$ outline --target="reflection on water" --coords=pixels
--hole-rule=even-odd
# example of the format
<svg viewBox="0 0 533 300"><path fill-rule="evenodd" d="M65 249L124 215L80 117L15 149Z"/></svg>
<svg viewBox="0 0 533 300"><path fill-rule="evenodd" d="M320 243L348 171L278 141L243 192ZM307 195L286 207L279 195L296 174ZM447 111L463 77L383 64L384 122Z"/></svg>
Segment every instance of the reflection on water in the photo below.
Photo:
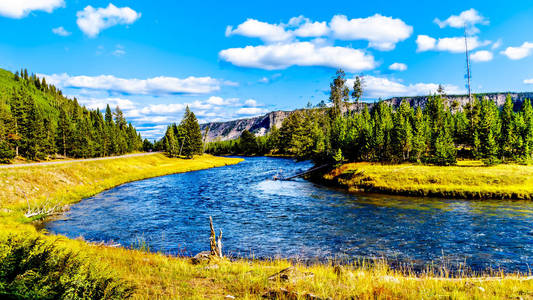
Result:
<svg viewBox="0 0 533 300"><path fill-rule="evenodd" d="M338 258L352 259L384 257L391 260L419 265L431 263L466 263L474 269L503 268L509 271L528 271L528 265L533 265L533 203L525 201L470 201L398 197L379 195L350 195L338 190L324 188L303 180L285 181L272 181L276 174L291 175L312 167L309 162L294 162L288 158L250 158L238 165L155 178L126 184L102 193L74 205L64 218L47 224L49 231L73 237L81 236L90 241L113 241L129 246L144 238L154 251L193 255L208 248L209 232L208 216L213 216L216 227L224 230L224 251L233 255L263 257L279 257L313 259Z"/></svg>

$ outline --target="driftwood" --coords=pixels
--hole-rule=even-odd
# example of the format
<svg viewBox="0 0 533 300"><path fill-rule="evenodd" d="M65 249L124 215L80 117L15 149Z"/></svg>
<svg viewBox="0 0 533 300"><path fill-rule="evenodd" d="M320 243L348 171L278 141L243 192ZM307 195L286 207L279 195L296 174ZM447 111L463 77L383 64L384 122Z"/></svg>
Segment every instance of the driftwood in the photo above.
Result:
<svg viewBox="0 0 533 300"><path fill-rule="evenodd" d="M288 177L282 178L284 177L277 177L277 176L273 178L275 180L286 181L299 177L304 176L318 170L328 166L330 166L330 164L326 164L316 167L310 169L301 173Z"/></svg>
<svg viewBox="0 0 533 300"><path fill-rule="evenodd" d="M222 236L222 231L220 228L220 233L217 242L216 236L215 229L214 229L212 217L210 215L210 227L211 231L210 242L210 255L222 258L223 257L222 252L222 240L221 242Z"/></svg>
<svg viewBox="0 0 533 300"><path fill-rule="evenodd" d="M23 215L27 218L31 218L37 216L49 216L55 214L59 211L58 206L56 205L50 208L46 208L45 206L48 202L47 200L45 204L39 208L31 208L29 200L25 192L19 189L19 192L23 194L26 200L28 208L26 213Z"/></svg>

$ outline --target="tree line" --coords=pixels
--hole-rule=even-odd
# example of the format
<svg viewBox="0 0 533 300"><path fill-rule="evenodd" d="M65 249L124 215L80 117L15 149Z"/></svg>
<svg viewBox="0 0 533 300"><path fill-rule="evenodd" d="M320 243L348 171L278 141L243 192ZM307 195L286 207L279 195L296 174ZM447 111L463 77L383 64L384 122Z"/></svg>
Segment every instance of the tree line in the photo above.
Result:
<svg viewBox="0 0 533 300"><path fill-rule="evenodd" d="M143 141L131 123L128 123L119 107L112 112L108 104L103 114L98 110L90 110L80 105L76 98L71 99L64 97L59 89L35 75L28 75L28 71L24 69L19 74L18 70L8 81L11 89L5 87L0 99L0 162L8 163L17 156L30 160L42 160L54 155L60 155L65 157L84 158L116 155L143 150ZM151 147L149 142L145 140L144 147Z"/></svg>
<svg viewBox="0 0 533 300"><path fill-rule="evenodd" d="M280 154L293 156L300 159L311 159L317 162L368 161L391 163L414 162L441 165L454 165L458 158L479 159L488 164L507 162L529 163L533 154L533 109L529 99L524 100L520 107L516 107L509 94L502 108L498 107L495 102L486 98L473 96L470 102L462 106L457 102L446 101L442 87L436 93L430 96L424 106L412 107L409 100L403 100L397 108L387 101L379 101L370 107L365 103L360 103L361 109L353 110L354 103L359 102L363 92L363 81L357 76L352 90L348 87L344 72L339 70L330 85L330 106L320 105L293 112L283 122L281 128L273 128L266 136L256 137L250 132L244 131L239 139L230 141L218 141L207 144L207 152L215 154L240 154L251 155Z"/></svg>

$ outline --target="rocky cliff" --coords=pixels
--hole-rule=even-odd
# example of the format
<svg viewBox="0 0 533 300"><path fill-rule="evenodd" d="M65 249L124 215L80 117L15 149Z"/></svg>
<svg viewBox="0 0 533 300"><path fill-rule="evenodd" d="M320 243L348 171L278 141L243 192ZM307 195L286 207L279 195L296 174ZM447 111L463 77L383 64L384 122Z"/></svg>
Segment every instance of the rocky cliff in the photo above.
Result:
<svg viewBox="0 0 533 300"><path fill-rule="evenodd" d="M238 138L244 130L248 130L258 136L262 136L269 132L274 125L279 129L283 121L293 111L274 111L261 116L251 118L235 120L224 122L216 122L201 124L202 133L208 125L209 129L206 141L229 140ZM533 92L517 93L509 92L511 93L494 93L476 94L477 97L485 97L494 101L499 106L503 106L507 94L511 95L512 100L515 104L515 109L519 109L524 99L533 99ZM409 101L411 105L415 108L419 106L423 108L427 102L429 96L415 96L413 97L395 97L385 100L395 107L398 107L402 101ZM468 95L446 95L445 98L448 104L456 103L456 106L461 107L467 104L470 101ZM351 110L359 110L363 107L362 103L352 105ZM375 103L367 103L370 109Z"/></svg>

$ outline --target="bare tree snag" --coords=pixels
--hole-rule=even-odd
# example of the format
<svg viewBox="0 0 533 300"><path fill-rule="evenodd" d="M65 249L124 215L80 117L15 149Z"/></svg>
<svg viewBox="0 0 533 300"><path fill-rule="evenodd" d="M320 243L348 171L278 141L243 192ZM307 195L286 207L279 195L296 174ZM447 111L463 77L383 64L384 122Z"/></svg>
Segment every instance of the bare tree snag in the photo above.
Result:
<svg viewBox="0 0 533 300"><path fill-rule="evenodd" d="M220 233L218 238L217 247L218 253L221 258L223 257L222 252L222 229L220 229Z"/></svg>
<svg viewBox="0 0 533 300"><path fill-rule="evenodd" d="M220 236L219 234L218 245L217 242L216 235L213 223L212 217L210 215L210 227L211 231L210 242L210 255L212 256L221 257L222 259L222 244L221 240L222 236L222 230L220 230Z"/></svg>

